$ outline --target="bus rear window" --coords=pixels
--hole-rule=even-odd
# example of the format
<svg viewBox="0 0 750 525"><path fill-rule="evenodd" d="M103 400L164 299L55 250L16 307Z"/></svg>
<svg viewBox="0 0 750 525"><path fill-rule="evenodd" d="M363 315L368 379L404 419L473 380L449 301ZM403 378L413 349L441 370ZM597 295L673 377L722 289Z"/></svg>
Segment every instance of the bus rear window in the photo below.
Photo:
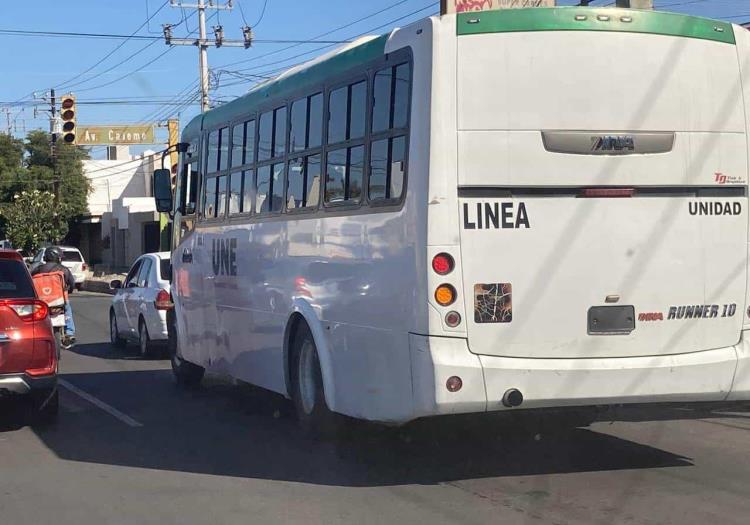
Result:
<svg viewBox="0 0 750 525"><path fill-rule="evenodd" d="M35 293L31 279L23 263L19 261L11 260L0 260L0 299L19 298L35 298Z"/></svg>

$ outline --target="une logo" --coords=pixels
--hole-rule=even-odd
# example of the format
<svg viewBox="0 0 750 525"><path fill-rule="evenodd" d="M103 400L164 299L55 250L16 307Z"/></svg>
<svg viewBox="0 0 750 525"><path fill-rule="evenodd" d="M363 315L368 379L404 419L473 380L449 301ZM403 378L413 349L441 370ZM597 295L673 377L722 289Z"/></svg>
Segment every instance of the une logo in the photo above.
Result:
<svg viewBox="0 0 750 525"><path fill-rule="evenodd" d="M221 238L212 240L212 255L213 271L216 276L220 275L237 276L237 271L236 259L237 239L235 238L225 239Z"/></svg>

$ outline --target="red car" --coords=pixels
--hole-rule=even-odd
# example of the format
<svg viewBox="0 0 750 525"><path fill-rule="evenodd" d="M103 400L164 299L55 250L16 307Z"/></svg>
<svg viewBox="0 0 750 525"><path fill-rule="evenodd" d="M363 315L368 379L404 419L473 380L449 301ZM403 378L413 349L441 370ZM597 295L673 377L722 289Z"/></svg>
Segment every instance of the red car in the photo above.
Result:
<svg viewBox="0 0 750 525"><path fill-rule="evenodd" d="M24 401L29 403L36 421L49 421L56 417L58 409L58 399L57 380L59 353L50 319L47 304L37 298L30 273L20 255L14 250L0 250L0 401Z"/></svg>

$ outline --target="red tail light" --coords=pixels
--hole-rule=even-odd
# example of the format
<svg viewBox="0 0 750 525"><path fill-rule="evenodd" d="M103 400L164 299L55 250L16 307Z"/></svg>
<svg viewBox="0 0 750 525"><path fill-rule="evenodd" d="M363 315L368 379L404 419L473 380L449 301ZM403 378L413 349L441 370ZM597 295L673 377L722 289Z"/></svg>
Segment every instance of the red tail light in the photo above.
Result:
<svg viewBox="0 0 750 525"><path fill-rule="evenodd" d="M82 263L82 271L86 271L87 269L88 268L86 263L84 263L86 262Z"/></svg>
<svg viewBox="0 0 750 525"><path fill-rule="evenodd" d="M174 306L169 293L167 290L161 289L158 293L156 299L154 303L157 310L171 310Z"/></svg>
<svg viewBox="0 0 750 525"><path fill-rule="evenodd" d="M445 275L449 273L453 270L455 265L454 260L450 254L444 253L439 253L433 258L432 263L432 267L434 271L440 275Z"/></svg>
<svg viewBox="0 0 750 525"><path fill-rule="evenodd" d="M48 317L49 309L46 303L42 301L34 299L12 299L0 301L0 305L8 307L14 311L18 317L24 321L29 322L40 321Z"/></svg>

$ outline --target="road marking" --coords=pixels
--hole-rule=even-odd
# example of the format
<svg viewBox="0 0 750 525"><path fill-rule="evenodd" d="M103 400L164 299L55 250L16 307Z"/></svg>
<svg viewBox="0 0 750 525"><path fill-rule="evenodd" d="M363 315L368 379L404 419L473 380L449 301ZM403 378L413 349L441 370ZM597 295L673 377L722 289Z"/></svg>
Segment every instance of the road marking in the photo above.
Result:
<svg viewBox="0 0 750 525"><path fill-rule="evenodd" d="M63 379L58 379L59 385L101 409L126 424L132 427L141 427L144 425L127 415L90 394L82 390Z"/></svg>

